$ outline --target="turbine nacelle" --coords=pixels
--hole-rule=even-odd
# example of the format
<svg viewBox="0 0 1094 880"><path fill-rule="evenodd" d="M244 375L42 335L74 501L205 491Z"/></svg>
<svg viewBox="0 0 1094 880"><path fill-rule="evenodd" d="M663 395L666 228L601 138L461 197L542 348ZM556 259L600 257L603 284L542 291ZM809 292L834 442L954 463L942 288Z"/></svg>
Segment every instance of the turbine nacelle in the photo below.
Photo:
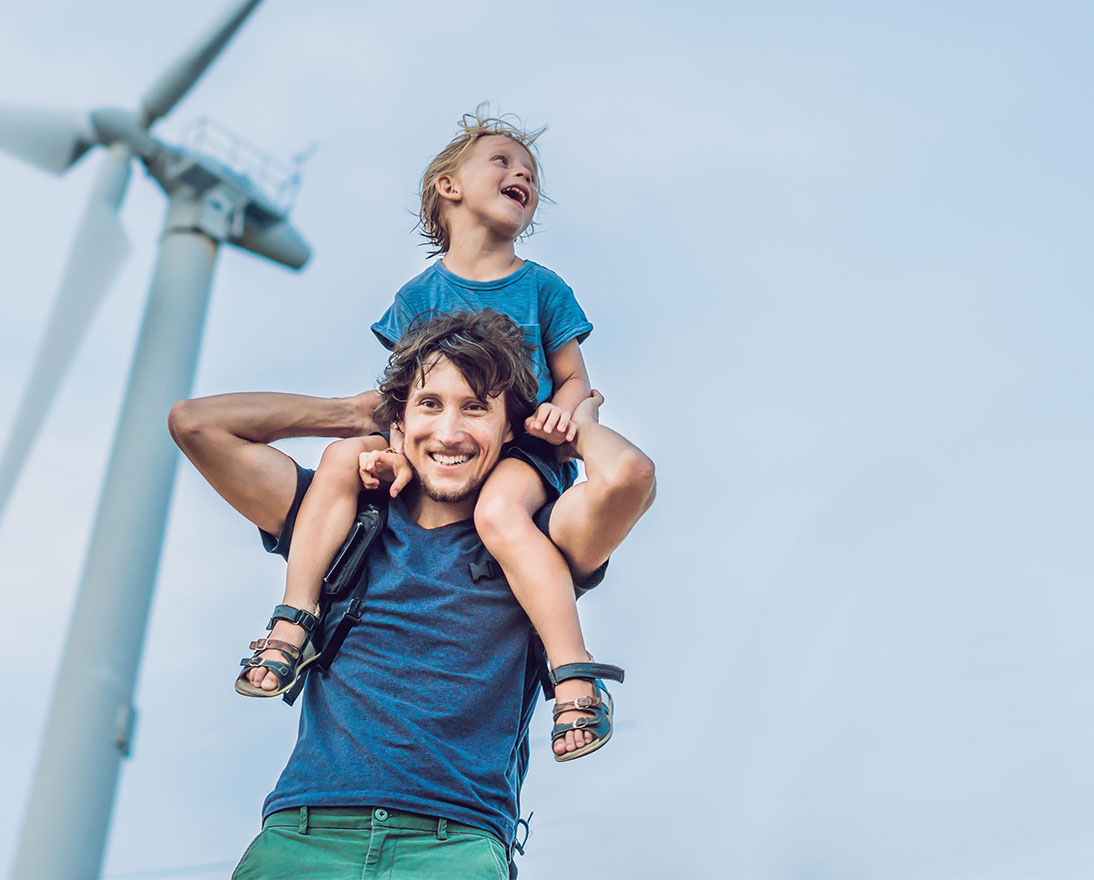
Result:
<svg viewBox="0 0 1094 880"><path fill-rule="evenodd" d="M148 137L155 146L153 158L144 160L149 173L170 196L184 188L194 194L193 200L171 200L166 228L199 230L219 242L224 242L293 269L301 269L310 258L311 250L300 234L288 221L288 207L278 204L270 186L262 186L250 176L245 165L237 168L202 150L164 144ZM277 163L262 156L257 164L266 169ZM243 151L237 146L228 151L236 155ZM222 136L235 137L222 129Z"/></svg>

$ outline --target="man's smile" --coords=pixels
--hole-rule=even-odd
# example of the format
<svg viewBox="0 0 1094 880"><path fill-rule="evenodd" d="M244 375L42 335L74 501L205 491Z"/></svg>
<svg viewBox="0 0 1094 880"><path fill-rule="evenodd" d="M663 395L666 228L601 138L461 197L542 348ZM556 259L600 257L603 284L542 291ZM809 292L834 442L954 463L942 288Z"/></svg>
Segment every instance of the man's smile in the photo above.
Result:
<svg viewBox="0 0 1094 880"><path fill-rule="evenodd" d="M435 462L443 466L456 466L467 462L473 457L471 453L456 453L428 452L427 455Z"/></svg>

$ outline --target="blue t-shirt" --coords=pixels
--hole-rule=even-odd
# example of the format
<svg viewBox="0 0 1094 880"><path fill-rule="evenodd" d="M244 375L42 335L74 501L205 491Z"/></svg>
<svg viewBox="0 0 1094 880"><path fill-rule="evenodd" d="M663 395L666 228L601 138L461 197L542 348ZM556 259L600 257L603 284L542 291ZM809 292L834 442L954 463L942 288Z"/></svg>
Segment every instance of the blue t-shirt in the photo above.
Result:
<svg viewBox="0 0 1094 880"><path fill-rule="evenodd" d="M528 620L496 564L473 580L469 563L482 566L489 558L470 519L430 530L417 525L400 497L390 502L387 525L371 549L367 562L368 584L362 620L350 632L326 675L311 673L304 690L297 742L282 775L264 805L263 814L304 806L381 806L445 818L488 830L507 843L513 839L521 768L518 763L539 688ZM298 468L298 492L279 539L263 534L267 550L286 555L297 509L313 472ZM345 603L333 605L326 619L336 622L345 609ZM602 569L581 583L587 589L604 577ZM550 512L546 507L535 519L545 532Z"/></svg>
<svg viewBox="0 0 1094 880"><path fill-rule="evenodd" d="M569 286L555 273L529 260L513 274L503 278L485 282L467 280L452 273L438 260L398 290L392 305L371 328L383 345L390 351L417 318L434 313L480 312L488 308L508 316L523 329L526 338L535 350L533 364L539 384L537 404L549 400L552 395L552 381L546 357L572 339L583 342L593 329Z"/></svg>

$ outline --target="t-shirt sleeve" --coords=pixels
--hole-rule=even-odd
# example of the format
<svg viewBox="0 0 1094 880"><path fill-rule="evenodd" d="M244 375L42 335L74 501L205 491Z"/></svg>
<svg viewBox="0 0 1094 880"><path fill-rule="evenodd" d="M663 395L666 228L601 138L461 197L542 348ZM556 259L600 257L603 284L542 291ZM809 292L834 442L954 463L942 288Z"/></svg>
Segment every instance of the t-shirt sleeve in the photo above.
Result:
<svg viewBox="0 0 1094 880"><path fill-rule="evenodd" d="M280 534L275 536L263 530L259 529L264 548L268 552L283 556L287 561L291 539L300 505L314 475L314 471L296 464L297 474L297 484L294 499L286 516Z"/></svg>
<svg viewBox="0 0 1094 880"><path fill-rule="evenodd" d="M579 579L575 578L575 594L578 599L587 592L600 584L603 580L610 560L605 560L598 568L584 578ZM541 507L533 517L533 521L543 534L549 536L549 522L556 500Z"/></svg>
<svg viewBox="0 0 1094 880"><path fill-rule="evenodd" d="M572 289L558 277L552 275L547 278L540 288L540 320L544 352L554 352L575 337L579 343L584 342L594 328L578 303Z"/></svg>
<svg viewBox="0 0 1094 880"><path fill-rule="evenodd" d="M380 319L371 326L373 332L384 347L389 351L393 350L396 344L409 328L415 316L401 293L396 295L392 305L388 308Z"/></svg>

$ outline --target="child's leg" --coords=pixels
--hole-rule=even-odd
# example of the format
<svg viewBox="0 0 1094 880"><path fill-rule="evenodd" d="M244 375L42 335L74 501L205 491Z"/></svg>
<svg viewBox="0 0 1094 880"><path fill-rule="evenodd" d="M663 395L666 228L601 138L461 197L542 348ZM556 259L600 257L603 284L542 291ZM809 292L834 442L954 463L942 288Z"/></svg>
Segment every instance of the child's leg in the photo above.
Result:
<svg viewBox="0 0 1094 880"><path fill-rule="evenodd" d="M566 561L551 541L532 521L532 516L546 502L546 493L539 475L531 465L516 459L504 459L496 467L483 486L474 514L477 531L486 548L502 568L513 592L541 639L552 667L588 660L577 613L573 581ZM556 686L556 700L564 702L595 695L591 681L569 680ZM594 735L586 731L574 730L553 744L556 754L574 750L594 740ZM560 715L558 723L570 723L588 712L575 711Z"/></svg>
<svg viewBox="0 0 1094 880"><path fill-rule="evenodd" d="M360 453L376 447L378 438L360 437L336 441L327 447L299 509L290 546L283 604L314 612L318 604L323 577L350 530L356 514L361 484L358 467ZM299 646L304 643L305 633L300 626L279 619L268 637ZM251 670L247 677L251 683L266 690L276 690L278 678L272 673L260 668ZM281 652L271 648L260 655L263 659L283 661Z"/></svg>

